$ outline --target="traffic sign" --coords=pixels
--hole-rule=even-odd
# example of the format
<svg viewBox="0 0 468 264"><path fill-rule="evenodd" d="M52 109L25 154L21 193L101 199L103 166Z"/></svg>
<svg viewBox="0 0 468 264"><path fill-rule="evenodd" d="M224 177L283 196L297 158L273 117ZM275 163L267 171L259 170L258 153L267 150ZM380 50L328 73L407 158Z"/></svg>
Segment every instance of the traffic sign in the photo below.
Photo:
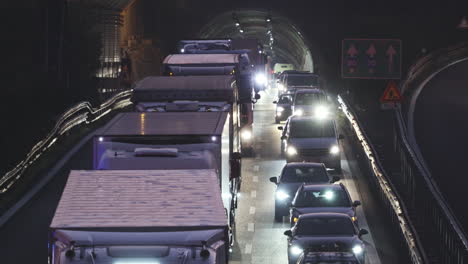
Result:
<svg viewBox="0 0 468 264"><path fill-rule="evenodd" d="M373 79L400 79L401 75L401 40L395 39L344 39L342 42L342 64L341 68L342 72L342 78Z"/></svg>
<svg viewBox="0 0 468 264"><path fill-rule="evenodd" d="M401 102L402 98L402 96L395 82L394 81L390 81L387 86L380 100L381 103L397 103Z"/></svg>

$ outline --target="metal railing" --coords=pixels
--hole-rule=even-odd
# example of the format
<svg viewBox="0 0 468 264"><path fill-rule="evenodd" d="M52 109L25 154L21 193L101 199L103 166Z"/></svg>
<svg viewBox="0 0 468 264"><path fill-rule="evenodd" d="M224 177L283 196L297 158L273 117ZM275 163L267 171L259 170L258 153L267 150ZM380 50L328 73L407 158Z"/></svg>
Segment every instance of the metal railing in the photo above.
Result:
<svg viewBox="0 0 468 264"><path fill-rule="evenodd" d="M113 110L125 107L131 104L130 99L133 90L127 90L117 94L102 104L97 109L93 108L89 102L82 102L70 108L62 114L56 123L53 129L49 132L47 136L32 147L31 151L27 154L25 159L18 163L13 169L9 171L0 178L0 194L6 193L23 175L26 170L61 137L69 130L83 123L88 124L98 120Z"/></svg>
<svg viewBox="0 0 468 264"><path fill-rule="evenodd" d="M426 166L422 159L412 148L408 140L401 110L397 109L395 112L395 131L394 141L395 151L400 158L401 164L401 174L393 179L398 185L405 204L413 213L412 217L413 221L419 226L418 231L423 237L423 245L432 257L434 263L440 263L461 264L468 263L468 240L456 218L440 192L437 185L433 180L430 171Z"/></svg>
<svg viewBox="0 0 468 264"><path fill-rule="evenodd" d="M358 119L351 108L347 105L344 99L338 95L338 101L344 114L347 118L352 129L357 139L350 142L356 142L356 148L362 150L363 154L361 159L368 167L373 182L380 197L385 205L386 213L390 215L393 229L397 231L403 241L405 241L407 251L412 263L417 264L428 263L426 255L419 240L418 235L410 220L410 217L404 203L402 201L388 177L383 167L380 163L378 155L368 137L365 133Z"/></svg>

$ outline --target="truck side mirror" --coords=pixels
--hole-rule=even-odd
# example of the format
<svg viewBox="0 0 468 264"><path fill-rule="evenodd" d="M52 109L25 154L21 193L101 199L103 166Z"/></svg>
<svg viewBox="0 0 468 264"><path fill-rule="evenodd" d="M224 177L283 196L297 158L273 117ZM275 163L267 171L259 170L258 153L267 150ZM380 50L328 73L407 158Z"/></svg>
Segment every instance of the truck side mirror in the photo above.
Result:
<svg viewBox="0 0 468 264"><path fill-rule="evenodd" d="M260 94L256 93L254 98L257 100L259 100L261 98Z"/></svg>
<svg viewBox="0 0 468 264"><path fill-rule="evenodd" d="M368 230L364 229L360 229L359 232L359 237L362 237L360 236L365 235L369 233Z"/></svg>
<svg viewBox="0 0 468 264"><path fill-rule="evenodd" d="M355 200L357 201L354 201L352 205L354 206L352 207L356 207L361 205L361 202L359 200Z"/></svg>
<svg viewBox="0 0 468 264"><path fill-rule="evenodd" d="M292 237L292 231L290 230L286 230L284 233L284 235L289 236L287 237Z"/></svg>
<svg viewBox="0 0 468 264"><path fill-rule="evenodd" d="M332 183L340 181L340 177L335 175L335 176L332 177Z"/></svg>
<svg viewBox="0 0 468 264"><path fill-rule="evenodd" d="M270 182L277 184L277 177L271 177L269 178Z"/></svg>
<svg viewBox="0 0 468 264"><path fill-rule="evenodd" d="M278 126L277 129L279 130L283 130L283 126Z"/></svg>

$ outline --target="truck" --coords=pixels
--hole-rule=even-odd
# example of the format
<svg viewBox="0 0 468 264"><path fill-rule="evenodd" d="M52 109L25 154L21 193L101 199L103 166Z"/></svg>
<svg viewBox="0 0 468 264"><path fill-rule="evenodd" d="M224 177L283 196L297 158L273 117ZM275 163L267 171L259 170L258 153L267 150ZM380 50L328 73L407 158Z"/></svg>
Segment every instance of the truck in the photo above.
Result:
<svg viewBox="0 0 468 264"><path fill-rule="evenodd" d="M51 223L49 231L49 258L51 264L121 264L126 263L169 264L176 263L199 264L221 264L228 263L229 242L229 218L223 205L221 192L217 185L218 178L215 170L199 169L191 170L72 170L70 174Z"/></svg>
<svg viewBox="0 0 468 264"><path fill-rule="evenodd" d="M202 78L210 78L206 76L226 76L226 78L234 77L235 82L238 90L238 98L240 109L241 135L241 143L242 153L247 156L253 155L253 147L254 143L253 132L253 124L254 120L253 105L261 96L253 92L248 59L242 54L173 54L167 56L164 61L164 65L166 76L172 77L183 76L204 76ZM183 98L173 98L181 100ZM139 83L144 84L144 82Z"/></svg>
<svg viewBox="0 0 468 264"><path fill-rule="evenodd" d="M232 43L231 39L200 39L196 40L182 40L178 42L177 47L178 52L183 53L190 54L206 52L227 51L232 50Z"/></svg>
<svg viewBox="0 0 468 264"><path fill-rule="evenodd" d="M257 91L264 90L266 89L269 81L268 79L267 64L267 57L264 49L262 44L258 39L248 38L240 38L238 39L232 39L231 44L233 50L249 50L248 54L250 61L251 65L253 68L254 89Z"/></svg>

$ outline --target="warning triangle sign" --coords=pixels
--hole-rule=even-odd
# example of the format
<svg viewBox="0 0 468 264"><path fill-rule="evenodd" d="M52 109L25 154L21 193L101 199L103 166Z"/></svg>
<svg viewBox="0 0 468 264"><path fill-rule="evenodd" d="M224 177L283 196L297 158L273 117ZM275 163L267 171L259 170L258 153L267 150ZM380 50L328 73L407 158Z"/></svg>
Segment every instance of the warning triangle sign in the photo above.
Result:
<svg viewBox="0 0 468 264"><path fill-rule="evenodd" d="M402 96L395 82L394 81L390 81L387 86L381 98L380 97L380 102L383 103L393 102L394 103L401 102L402 98Z"/></svg>

